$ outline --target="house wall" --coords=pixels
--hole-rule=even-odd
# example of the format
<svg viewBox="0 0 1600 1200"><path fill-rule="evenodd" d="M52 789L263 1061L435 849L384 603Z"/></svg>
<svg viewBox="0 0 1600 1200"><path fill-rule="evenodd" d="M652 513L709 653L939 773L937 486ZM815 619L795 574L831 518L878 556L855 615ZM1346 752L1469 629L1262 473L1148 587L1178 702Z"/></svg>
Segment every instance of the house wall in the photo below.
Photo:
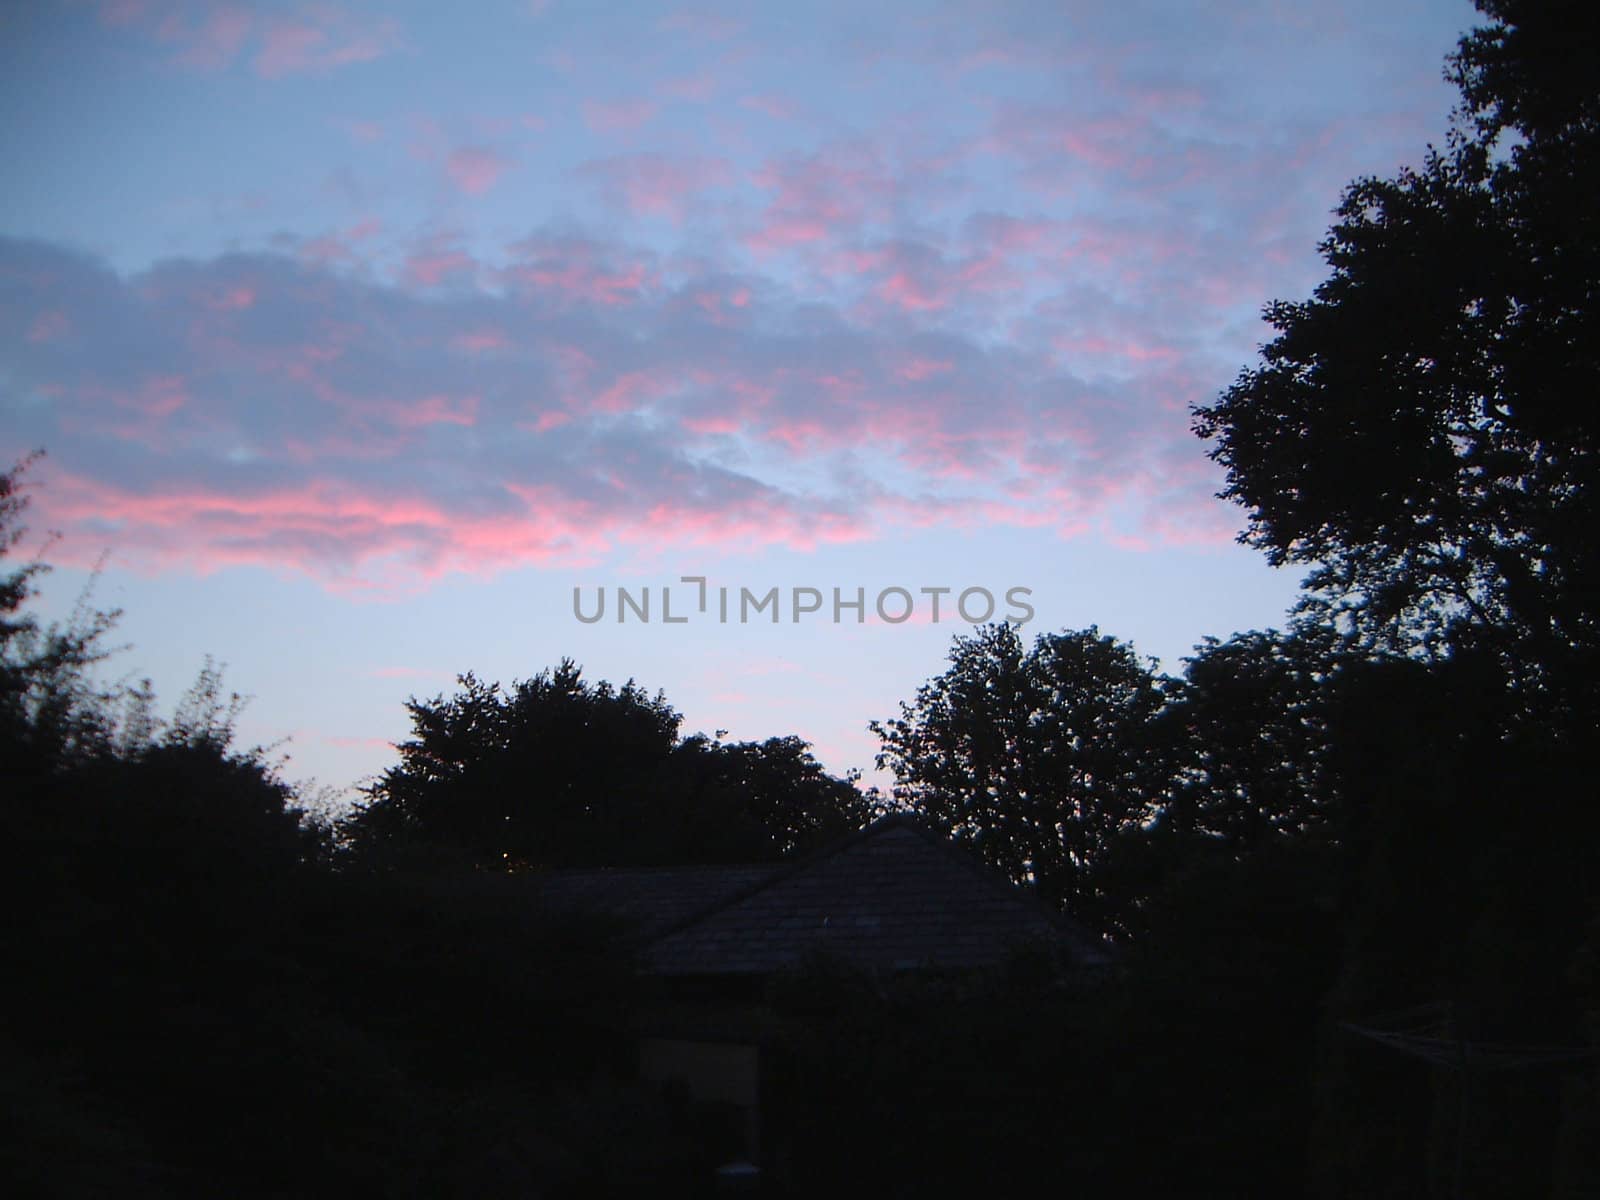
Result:
<svg viewBox="0 0 1600 1200"><path fill-rule="evenodd" d="M639 1047L639 1074L642 1079L660 1083L682 1083L692 1098L703 1103L728 1105L735 1111L743 1131L747 1160L759 1162L759 1097L760 1083L759 1048L752 1044L657 1037L642 1038Z"/></svg>

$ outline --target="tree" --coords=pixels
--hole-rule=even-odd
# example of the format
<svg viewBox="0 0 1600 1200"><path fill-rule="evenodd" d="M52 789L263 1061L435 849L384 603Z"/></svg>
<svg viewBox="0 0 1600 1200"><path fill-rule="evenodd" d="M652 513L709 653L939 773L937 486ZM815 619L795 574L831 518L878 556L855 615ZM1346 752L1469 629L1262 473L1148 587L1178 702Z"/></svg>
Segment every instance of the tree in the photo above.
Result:
<svg viewBox="0 0 1600 1200"><path fill-rule="evenodd" d="M1165 820L1179 832L1213 838L1235 852L1253 849L1272 837L1331 836L1333 789L1327 762L1328 712L1338 660L1327 629L1306 623L1286 635L1276 631L1239 633L1224 642L1208 636L1186 663L1186 670L1161 721L1167 729L1163 740L1182 763Z"/></svg>
<svg viewBox="0 0 1600 1200"><path fill-rule="evenodd" d="M36 581L51 568L37 555L33 560L0 576L0 740L13 777L53 770L69 759L108 749L121 693L95 685L89 670L110 654L103 641L120 614L93 609L84 595L67 624L42 625L26 605L36 594ZM29 501L25 491L25 474L43 455L37 451L0 474L0 560L16 552L27 533L21 522Z"/></svg>
<svg viewBox="0 0 1600 1200"><path fill-rule="evenodd" d="M1164 705L1170 683L1128 645L1091 629L1040 636L1026 649L1013 626L998 623L954 639L947 671L923 685L898 718L869 725L882 743L876 765L895 774L894 797L900 804L924 816L1018 882L1032 881L1044 897L1108 928L1115 925L1113 898L1103 893L1097 873L1120 835L1154 816L1172 773L1170 764L1159 750L1155 717Z"/></svg>
<svg viewBox="0 0 1600 1200"><path fill-rule="evenodd" d="M860 771L852 770L842 777L829 775L811 753L809 744L797 736L774 737L761 741L727 743L696 734L680 743L678 755L698 760L686 768L699 779L695 789L706 798L700 802L732 821L749 826L760 848L757 857L791 854L814 848L865 826L878 814L876 794L859 790Z"/></svg>
<svg viewBox="0 0 1600 1200"><path fill-rule="evenodd" d="M769 859L865 824L870 810L853 779L827 776L800 738L729 744L702 736L679 739L680 716L661 693L652 696L631 681L620 687L583 680L581 668L569 659L507 689L464 674L456 695L408 702L414 736L399 747L400 760L367 789L365 802L346 828L357 849L426 844L455 850L480 865L554 867L661 864Z"/></svg>
<svg viewBox="0 0 1600 1200"><path fill-rule="evenodd" d="M1448 1001L1455 1037L1498 1044L1577 1042L1585 1020L1569 976L1597 895L1591 852L1597 833L1591 743L1600 712L1600 409L1600 208L1600 10L1577 0L1478 0L1492 23L1463 37L1446 70L1462 97L1446 146L1391 179L1359 179L1346 190L1322 250L1331 272L1309 300L1268 306L1274 337L1217 402L1195 409L1195 427L1228 473L1224 494L1250 512L1242 540L1311 570L1303 617L1353 650L1322 714L1325 746L1310 760L1342 809L1344 955L1326 1010L1339 1021ZM1430 1116L1426 1077L1352 1047L1341 1031L1325 1037L1311 1165L1318 1195L1409 1195L1442 1187L1440 1163L1464 1162L1466 1179L1485 1195L1538 1190L1531 1173L1550 1164L1562 1100L1548 1078L1474 1090L1472 1138L1453 1136L1467 1099L1443 1087Z"/></svg>
<svg viewBox="0 0 1600 1200"><path fill-rule="evenodd" d="M1332 273L1307 302L1274 302L1265 313L1277 336L1214 404L1195 409L1195 428L1227 471L1225 495L1250 509L1242 540L1265 550L1271 562L1310 565L1311 608L1342 622L1365 644L1428 653L1482 645L1502 657L1529 711L1547 714L1594 702L1595 670L1600 664L1600 514L1596 510L1600 415L1592 399L1600 385L1600 211L1600 13L1579 1L1478 0L1497 24L1464 37L1448 68L1463 97L1447 148L1392 179L1359 179L1347 189L1322 249Z"/></svg>

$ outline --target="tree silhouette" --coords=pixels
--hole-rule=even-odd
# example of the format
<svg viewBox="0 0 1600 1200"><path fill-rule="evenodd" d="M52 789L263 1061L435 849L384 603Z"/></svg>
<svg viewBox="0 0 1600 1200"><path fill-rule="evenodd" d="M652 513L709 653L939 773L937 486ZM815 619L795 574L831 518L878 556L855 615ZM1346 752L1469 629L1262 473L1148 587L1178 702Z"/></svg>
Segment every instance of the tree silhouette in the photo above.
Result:
<svg viewBox="0 0 1600 1200"><path fill-rule="evenodd" d="M877 766L894 771L896 801L929 819L1017 881L1032 880L1042 895L1092 921L1114 925L1112 898L1103 893L1097 873L1120 836L1156 814L1173 767L1159 749L1155 719L1171 685L1128 645L1091 629L1038 636L1029 649L1011 625L996 624L954 639L947 670L921 687L898 718L870 723L881 744Z"/></svg>
<svg viewBox="0 0 1600 1200"><path fill-rule="evenodd" d="M1207 637L1189 660L1162 719L1162 740L1183 767L1173 787L1165 818L1177 831L1213 838L1236 852L1260 846L1266 839L1312 835L1330 837L1332 785L1326 760L1331 683L1340 663L1329 629L1305 623L1287 635L1276 631L1239 633L1225 641Z"/></svg>
<svg viewBox="0 0 1600 1200"><path fill-rule="evenodd" d="M1550 713L1593 701L1600 643L1600 512L1600 416L1590 398L1600 386L1600 213L1600 17L1588 3L1478 0L1498 23L1464 38L1448 69L1463 98L1447 148L1391 179L1361 178L1347 189L1322 249L1332 273L1307 302L1274 302L1265 312L1277 335L1216 403L1195 410L1195 428L1227 471L1226 496L1250 509L1246 539L1276 563L1307 563L1314 608L1345 619L1366 644L1441 653L1447 646L1485 645L1503 658L1530 711Z"/></svg>
<svg viewBox="0 0 1600 1200"><path fill-rule="evenodd" d="M860 826L869 818L869 805L851 779L828 776L798 737L732 745L700 736L679 739L680 716L659 692L653 697L635 684L589 683L569 659L507 689L464 674L454 696L409 701L414 736L399 746L400 761L366 789L366 800L346 828L357 850L430 845L462 853L480 865L556 867L682 863L769 859Z"/></svg>
<svg viewBox="0 0 1600 1200"><path fill-rule="evenodd" d="M1423 1004L1448 1005L1458 1038L1498 1043L1578 1041L1585 1017L1570 981L1573 961L1593 953L1595 811L1591 744L1600 713L1600 416L1594 404L1600 367L1600 9L1574 0L1478 0L1493 23L1464 37L1446 68L1462 97L1446 147L1390 179L1359 179L1346 190L1322 250L1331 272L1309 300L1268 306L1276 337L1215 403L1195 409L1195 428L1227 471L1226 495L1250 511L1245 539L1278 563L1310 566L1302 618L1348 648L1336 686L1301 711L1324 730L1294 761L1338 807L1344 947L1327 1011L1354 1021ZM1458 1194L1527 1194L1550 1190L1557 1127L1595 1127L1593 1103L1565 1101L1555 1079L1523 1080L1476 1095L1474 1137L1456 1142L1462 1094L1429 1081L1329 1033L1323 1049L1311 1165L1316 1195L1415 1195L1455 1178ZM1583 1190L1594 1179L1569 1166L1554 1190Z"/></svg>

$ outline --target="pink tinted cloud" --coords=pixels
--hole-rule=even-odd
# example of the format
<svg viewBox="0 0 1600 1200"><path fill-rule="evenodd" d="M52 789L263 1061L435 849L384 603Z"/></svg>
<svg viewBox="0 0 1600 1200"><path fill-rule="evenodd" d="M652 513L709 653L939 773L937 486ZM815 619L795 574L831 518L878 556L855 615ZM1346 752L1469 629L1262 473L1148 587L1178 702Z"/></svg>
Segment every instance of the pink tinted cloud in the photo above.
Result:
<svg viewBox="0 0 1600 1200"><path fill-rule="evenodd" d="M503 274L519 287L560 304L589 304L607 307L624 307L640 302L659 282L658 272L650 260L635 254L616 254L588 239L537 237L521 241L510 248L515 260Z"/></svg>
<svg viewBox="0 0 1600 1200"><path fill-rule="evenodd" d="M244 490L169 484L138 491L59 471L52 476L51 515L70 523L96 526L111 522L122 532L121 544L139 553L139 561L160 568L186 565L206 571L237 565L284 567L320 576L358 574L385 576L384 560L401 559L429 580L454 570L487 571L523 562L552 565L588 562L606 539L552 508L521 505L498 516L477 516L452 510L425 496L316 478L291 488Z"/></svg>
<svg viewBox="0 0 1600 1200"><path fill-rule="evenodd" d="M375 59L396 50L401 42L397 24L389 19L367 20L331 4L309 4L296 9L276 10L214 0L111 0L100 7L101 22L108 27L143 36L171 50L172 61L187 68L210 71L223 70L248 61L259 77L272 79L303 72L319 72Z"/></svg>
<svg viewBox="0 0 1600 1200"><path fill-rule="evenodd" d="M756 228L744 239L751 249L768 252L848 236L869 221L887 216L901 182L871 147L840 147L825 155L816 155L771 162L754 174L752 182L770 195L769 202Z"/></svg>
<svg viewBox="0 0 1600 1200"><path fill-rule="evenodd" d="M454 397L437 393L413 402L396 404L393 408L393 420L403 428L415 428L443 424L471 427L476 424L480 398L473 395Z"/></svg>
<svg viewBox="0 0 1600 1200"><path fill-rule="evenodd" d="M663 32L681 34L694 41L724 41L735 37L747 27L743 21L723 14L702 10L683 9L663 17L656 27Z"/></svg>
<svg viewBox="0 0 1600 1200"><path fill-rule="evenodd" d="M26 337L27 342L38 344L56 341L67 335L71 327L70 321L62 311L53 309L39 313L29 325Z"/></svg>
<svg viewBox="0 0 1600 1200"><path fill-rule="evenodd" d="M553 410L541 413L531 425L532 430L537 433L545 433L570 423L573 419L572 413Z"/></svg>
<svg viewBox="0 0 1600 1200"><path fill-rule="evenodd" d="M446 165L449 176L459 189L469 195L481 195L489 191L499 179L509 164L502 156L487 148L474 146L458 148L450 153Z"/></svg>
<svg viewBox="0 0 1600 1200"><path fill-rule="evenodd" d="M580 171L633 215L665 217L676 222L682 220L688 207L708 192L728 184L733 176L729 165L722 159L706 157L671 157L654 152L620 156L589 163Z"/></svg>
<svg viewBox="0 0 1600 1200"><path fill-rule="evenodd" d="M386 130L382 122L372 121L349 121L344 123L343 127L345 131L354 141L365 144L373 144L384 140L386 136Z"/></svg>
<svg viewBox="0 0 1600 1200"><path fill-rule="evenodd" d="M217 69L228 65L236 58L250 34L254 23L251 14L246 9L222 5L199 17L195 24L190 25L176 12L169 13L161 22L157 30L158 39L178 46L177 60L187 66L205 69Z"/></svg>
<svg viewBox="0 0 1600 1200"><path fill-rule="evenodd" d="M263 78L273 79L296 73L325 71L342 66L371 61L392 52L399 44L398 26L390 19L363 26L337 9L307 9L299 18L279 20L266 29L253 64L257 74Z"/></svg>
<svg viewBox="0 0 1600 1200"><path fill-rule="evenodd" d="M453 246L445 239L429 239L407 257L404 269L406 279L417 286L430 287L476 272L477 263L469 254Z"/></svg>
<svg viewBox="0 0 1600 1200"><path fill-rule="evenodd" d="M612 134L634 132L655 119L660 107L655 101L646 98L613 102L585 101L583 105L584 119L593 132Z"/></svg>
<svg viewBox="0 0 1600 1200"><path fill-rule="evenodd" d="M783 96L767 94L752 94L741 97L738 103L741 107L754 112L758 112L777 120L791 120L796 116L797 108L793 101Z"/></svg>
<svg viewBox="0 0 1600 1200"><path fill-rule="evenodd" d="M383 230L382 222L376 218L366 218L352 226L301 242L296 248L296 253L309 263L320 265L347 264L356 261L359 257L361 244L377 236Z"/></svg>
<svg viewBox="0 0 1600 1200"><path fill-rule="evenodd" d="M717 89L716 79L708 73L701 73L670 80L663 84L661 89L664 94L678 100L698 102L708 101Z"/></svg>
<svg viewBox="0 0 1600 1200"><path fill-rule="evenodd" d="M900 364L897 373L904 379L914 382L920 382L953 370L954 364L947 360L937 360L922 358L911 358Z"/></svg>
<svg viewBox="0 0 1600 1200"><path fill-rule="evenodd" d="M239 311L251 308L256 300L256 290L250 283L241 283L232 286L214 295L209 304L213 310L221 312Z"/></svg>
<svg viewBox="0 0 1600 1200"><path fill-rule="evenodd" d="M169 262L126 280L86 260L0 242L0 285L27 288L27 312L73 312L73 352L27 338L30 317L0 331L0 368L56 402L25 411L27 439L57 447L77 480L60 522L102 546L106 537L159 565L281 564L337 583L574 562L690 544L722 552L771 544L803 548L876 537L898 525L1005 523L1078 531L1113 504L1161 516L1152 536L1193 537L1180 512L1203 487L1174 492L1170 471L1137 468L1150 446L1188 441L1184 401L1195 385L1166 352L1127 354L1115 388L1085 388L1051 339L1098 339L1119 354L1140 332L1100 302L1044 313L1028 341L986 347L932 310L907 309L892 323L797 296L780 276L708 274L623 243L545 231L515 245L506 268L482 267L447 234L417 244L400 278L343 270L303 256L235 255L209 262ZM963 231L956 244L870 243L839 257L869 285L915 268L953 309L965 288L989 284L982 239ZM863 485L856 457L869 445L884 474ZM1138 345L1182 353L1182 333ZM217 301L249 291L249 308Z"/></svg>
<svg viewBox="0 0 1600 1200"><path fill-rule="evenodd" d="M613 413L632 411L642 407L674 390L677 382L650 371L637 371L624 374L589 401L589 407L598 412Z"/></svg>
<svg viewBox="0 0 1600 1200"><path fill-rule="evenodd" d="M451 339L452 346L468 354L483 354L506 348L508 343L505 334L499 329L490 328L473 330L455 335Z"/></svg>

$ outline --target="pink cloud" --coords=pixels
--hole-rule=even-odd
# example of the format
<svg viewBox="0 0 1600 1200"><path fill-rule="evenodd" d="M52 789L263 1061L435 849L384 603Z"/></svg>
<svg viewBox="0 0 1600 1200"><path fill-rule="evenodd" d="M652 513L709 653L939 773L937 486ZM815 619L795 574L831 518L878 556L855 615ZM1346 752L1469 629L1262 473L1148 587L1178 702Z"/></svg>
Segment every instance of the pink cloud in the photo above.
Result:
<svg viewBox="0 0 1600 1200"><path fill-rule="evenodd" d="M99 8L102 24L148 38L171 49L173 61L188 68L211 71L227 69L248 59L261 78L276 78L300 72L328 70L381 57L400 45L399 29L391 19L366 22L333 5L307 5L290 16L272 17L247 5L207 0L112 0Z"/></svg>
<svg viewBox="0 0 1600 1200"><path fill-rule="evenodd" d="M414 284L427 287L435 286L449 279L474 272L478 264L469 254L450 245L448 239L435 238L427 241L408 257L405 264L405 277Z"/></svg>
<svg viewBox="0 0 1600 1200"><path fill-rule="evenodd" d="M509 164L506 160L491 150L480 147L464 147L452 151L447 160L447 171L458 188L469 195L481 195L490 190L498 180Z"/></svg>
<svg viewBox="0 0 1600 1200"><path fill-rule="evenodd" d="M239 311L252 307L256 300L256 290L252 285L245 283L230 287L216 295L210 300L210 307L216 311Z"/></svg>
<svg viewBox="0 0 1600 1200"><path fill-rule="evenodd" d="M901 364L897 373L904 379L914 382L920 382L940 374L947 373L953 369L954 364L947 360L935 360L920 358L912 358Z"/></svg>
<svg viewBox="0 0 1600 1200"><path fill-rule="evenodd" d="M100 21L110 27L124 27L134 24L146 15L148 6L145 0L103 0L98 9Z"/></svg>
<svg viewBox="0 0 1600 1200"><path fill-rule="evenodd" d="M663 93L678 100L701 102L709 100L716 90L716 80L707 72L668 81L662 87Z"/></svg>
<svg viewBox="0 0 1600 1200"><path fill-rule="evenodd" d="M357 142L369 144L381 141L386 137L386 130L382 123L375 121L349 121L344 124L344 128L351 138Z"/></svg>
<svg viewBox="0 0 1600 1200"><path fill-rule="evenodd" d="M568 424L572 421L572 414L565 412L552 410L541 413L533 424L532 428L535 432L544 433Z"/></svg>
<svg viewBox="0 0 1600 1200"><path fill-rule="evenodd" d="M584 119L592 131L599 133L626 133L635 131L653 120L659 111L659 106L655 101L644 99L626 101L608 102L586 101L583 106Z"/></svg>
<svg viewBox="0 0 1600 1200"><path fill-rule="evenodd" d="M1175 348L1146 340L1140 340L1130 337L1123 338L1109 337L1096 334L1060 335L1053 340L1056 346L1070 355L1080 355L1101 358L1119 358L1135 363L1163 362L1168 363L1176 361L1182 356Z"/></svg>
<svg viewBox="0 0 1600 1200"><path fill-rule="evenodd" d="M757 228L746 237L746 244L757 251L773 251L844 236L858 230L866 222L887 216L903 181L890 171L872 148L840 147L826 154L769 163L753 176L754 184L770 194L769 204Z"/></svg>
<svg viewBox="0 0 1600 1200"><path fill-rule="evenodd" d="M685 428L694 433L704 435L725 435L739 433L743 427L742 422L736 417L724 415L701 417L685 417L682 423Z"/></svg>
<svg viewBox="0 0 1600 1200"><path fill-rule="evenodd" d="M65 314L57 309L39 313L29 327L25 339L31 343L38 344L51 342L61 339L70 331L71 325Z"/></svg>
<svg viewBox="0 0 1600 1200"><path fill-rule="evenodd" d="M692 544L720 552L774 545L804 548L877 537L896 527L1004 523L1080 531L1117 505L1122 529L1153 540L1201 537L1182 516L1207 490L1161 465L1165 445L1189 442L1184 402L1198 385L1183 369L1184 326L1156 341L1119 306L1064 293L999 349L938 318L1001 278L994 245L1038 242L998 223L985 237L965 226L953 243L849 242L827 261L861 294L903 275L947 307L898 310L892 322L844 301L830 308L778 277L730 276L618 242L543 232L510 247L508 267L483 267L447 233L416 244L399 277L331 268L300 254L169 262L131 277L31 244L0 245L0 278L26 290L25 313L72 312L73 354L28 338L30 316L0 330L0 364L25 388L57 399L24 411L24 437L51 445L76 479L58 522L99 548L110 543L156 565L213 568L246 562L298 569L337 585L576 562ZM1074 376L1058 340L1120 356L1116 387L1090 387ZM856 457L870 445L882 472L864 483ZM248 319L229 297L249 291ZM133 355L123 327L141 330Z"/></svg>
<svg viewBox="0 0 1600 1200"><path fill-rule="evenodd" d="M509 279L523 288L532 290L563 303L584 303L612 307L624 307L639 302L658 281L657 272L647 260L640 258L614 259L603 254L597 244L581 239L532 238L514 245L510 248L517 260L504 272Z"/></svg>
<svg viewBox="0 0 1600 1200"><path fill-rule="evenodd" d="M948 297L905 272L896 272L878 285L876 292L883 299L902 308L915 311L926 311L942 309L948 304Z"/></svg>
<svg viewBox="0 0 1600 1200"><path fill-rule="evenodd" d="M595 411L612 413L636 410L675 391L680 386L677 380L663 377L660 373L647 371L625 373L592 399L589 406Z"/></svg>
<svg viewBox="0 0 1600 1200"><path fill-rule="evenodd" d="M371 61L393 51L399 44L398 28L392 21L382 21L367 27L358 26L338 10L308 10L308 19L281 21L268 28L254 61L255 72L263 78L272 79L295 73L327 70L341 66Z"/></svg>
<svg viewBox="0 0 1600 1200"><path fill-rule="evenodd" d="M508 344L504 333L497 329L481 329L456 335L451 340L452 346L468 354L481 354L505 348Z"/></svg>
<svg viewBox="0 0 1600 1200"><path fill-rule="evenodd" d="M721 41L733 38L745 29L745 23L735 18L707 11L682 10L662 18L657 25L661 31L682 34L695 41Z"/></svg>
<svg viewBox="0 0 1600 1200"><path fill-rule="evenodd" d="M789 120L794 118L797 110L795 104L786 97L766 94L752 94L742 97L739 101L740 107L763 114L774 119Z"/></svg>
<svg viewBox="0 0 1600 1200"><path fill-rule="evenodd" d="M206 69L217 69L228 65L236 58L252 30L253 20L249 12L241 8L219 6L205 15L197 26L186 25L177 13L169 13L156 32L159 39L179 46L178 60L186 65Z"/></svg>
<svg viewBox="0 0 1600 1200"><path fill-rule="evenodd" d="M730 183L732 175L727 163L720 159L697 157L678 158L651 153L613 157L588 164L580 170L635 216L661 216L680 222L690 205L709 191Z"/></svg>
<svg viewBox="0 0 1600 1200"><path fill-rule="evenodd" d="M430 395L416 402L394 405L394 421L403 428L415 428L440 424L448 424L469 427L476 424L480 398L472 395L453 397L446 395Z"/></svg>

